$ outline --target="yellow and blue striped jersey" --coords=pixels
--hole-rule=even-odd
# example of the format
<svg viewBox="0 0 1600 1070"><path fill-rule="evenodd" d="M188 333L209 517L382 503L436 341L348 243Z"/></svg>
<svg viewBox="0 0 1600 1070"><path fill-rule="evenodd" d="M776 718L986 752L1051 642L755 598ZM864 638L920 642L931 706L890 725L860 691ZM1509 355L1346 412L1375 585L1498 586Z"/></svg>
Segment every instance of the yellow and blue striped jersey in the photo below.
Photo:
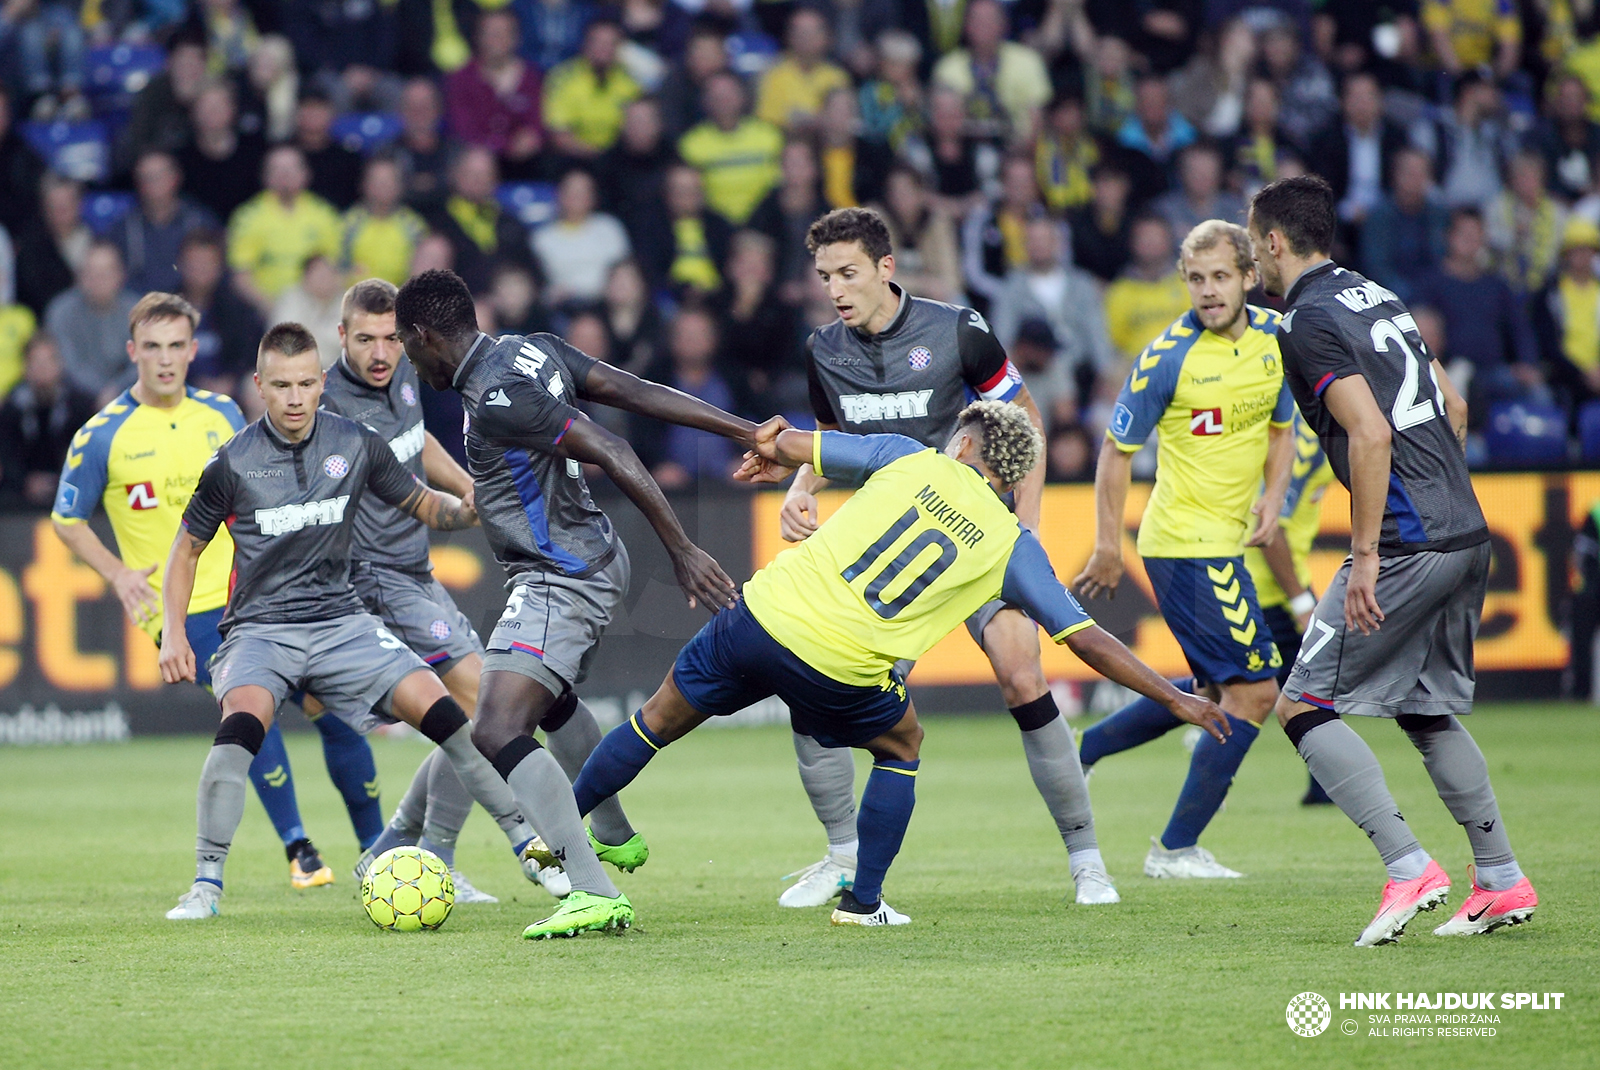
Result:
<svg viewBox="0 0 1600 1070"><path fill-rule="evenodd" d="M1158 434L1159 456L1155 487L1141 522L1137 546L1142 557L1202 558L1240 556L1251 525L1250 509L1258 495L1268 446L1267 425L1288 426L1294 417L1294 401L1285 382L1276 335L1280 314L1267 309L1245 306L1251 324L1237 342L1203 328L1192 308L1149 344L1135 362L1115 406L1108 435L1122 451L1140 450L1153 429Z"/></svg>
<svg viewBox="0 0 1600 1070"><path fill-rule="evenodd" d="M167 409L141 404L127 390L88 421L72 440L60 479L52 515L60 524L86 523L102 500L115 534L120 557L126 566L139 571L153 564L164 565L183 514L202 471L215 450L245 425L242 414L231 398L190 386L176 408ZM233 541L222 529L201 556L189 608L190 614L211 611L227 603L233 556ZM161 630L160 610L143 627L154 638ZM148 579L159 594L163 571L159 567Z"/></svg>
<svg viewBox="0 0 1600 1070"><path fill-rule="evenodd" d="M822 674L849 685L882 686L896 660L919 658L987 602L1000 597L1023 608L1058 642L1094 623L1056 578L1044 550L976 470L903 435L852 435L833 431L815 434L813 467L837 486L861 487L817 532L758 572L743 588L747 607L772 637Z"/></svg>
<svg viewBox="0 0 1600 1070"><path fill-rule="evenodd" d="M1280 523L1292 554L1296 574L1302 588L1309 589L1311 584L1309 553L1320 527L1321 503L1327 487L1334 479L1334 474L1315 432L1296 410L1294 418L1295 455L1292 462L1291 478L1280 515ZM1291 600L1275 579L1262 551L1254 547L1246 547L1245 561L1254 581L1259 603L1262 607L1285 605Z"/></svg>

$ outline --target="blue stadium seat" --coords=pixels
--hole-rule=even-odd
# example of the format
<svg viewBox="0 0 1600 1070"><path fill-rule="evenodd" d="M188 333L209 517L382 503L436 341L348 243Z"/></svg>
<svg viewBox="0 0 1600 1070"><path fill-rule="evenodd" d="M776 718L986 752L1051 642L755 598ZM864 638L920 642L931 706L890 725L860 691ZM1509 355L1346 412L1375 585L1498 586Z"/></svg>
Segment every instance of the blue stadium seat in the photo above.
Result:
<svg viewBox="0 0 1600 1070"><path fill-rule="evenodd" d="M133 97L164 69L165 57L164 49L151 45L118 44L91 48L86 55L88 77L86 92L95 102L96 110L121 110L129 107Z"/></svg>
<svg viewBox="0 0 1600 1070"><path fill-rule="evenodd" d="M104 236L112 225L132 208L136 201L135 194L128 192L97 192L86 195L83 202L82 217L84 222L96 236Z"/></svg>
<svg viewBox="0 0 1600 1070"><path fill-rule="evenodd" d="M758 32L742 32L727 38L726 48L730 66L734 71L746 77L759 75L775 62L779 51L778 43L768 35Z"/></svg>
<svg viewBox="0 0 1600 1070"><path fill-rule="evenodd" d="M1495 404L1490 410L1485 435L1490 462L1497 467L1546 466L1564 464L1567 460L1567 421L1561 409L1549 404L1519 402Z"/></svg>
<svg viewBox="0 0 1600 1070"><path fill-rule="evenodd" d="M504 210L513 215L525 226L531 228L540 226L554 218L556 211L556 189L553 184L545 183L519 182L501 184L496 192L497 199Z"/></svg>
<svg viewBox="0 0 1600 1070"><path fill-rule="evenodd" d="M1589 401L1580 408L1578 416L1578 432L1582 453L1582 458L1585 463L1600 463L1600 401Z"/></svg>
<svg viewBox="0 0 1600 1070"><path fill-rule="evenodd" d="M398 115L380 112L350 113L337 118L331 128L332 137L349 150L366 155L370 155L382 149L396 139L401 134L402 124Z"/></svg>
<svg viewBox="0 0 1600 1070"><path fill-rule="evenodd" d="M21 131L26 140L45 161L48 167L59 174L84 182L102 182L108 177L110 168L110 135L106 124L96 119L82 122L31 122L22 124Z"/></svg>

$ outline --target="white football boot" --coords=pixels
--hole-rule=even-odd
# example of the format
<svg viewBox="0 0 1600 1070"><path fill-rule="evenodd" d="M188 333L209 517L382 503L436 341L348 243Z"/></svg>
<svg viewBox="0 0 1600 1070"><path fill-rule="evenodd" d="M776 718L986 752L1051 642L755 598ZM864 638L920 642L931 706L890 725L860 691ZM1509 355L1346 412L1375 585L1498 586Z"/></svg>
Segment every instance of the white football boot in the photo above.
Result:
<svg viewBox="0 0 1600 1070"><path fill-rule="evenodd" d="M181 896L176 906L164 915L169 920L202 920L219 916L218 904L223 891L213 883L197 881L190 889Z"/></svg>
<svg viewBox="0 0 1600 1070"><path fill-rule="evenodd" d="M782 893L778 901L781 907L802 908L822 906L839 897L842 891L853 886L856 869L856 858L849 856L835 856L831 852L822 860L781 879L799 879Z"/></svg>
<svg viewBox="0 0 1600 1070"><path fill-rule="evenodd" d="M477 889L463 873L453 868L450 872L455 892L454 903L459 904L484 903L499 903L498 898L490 894Z"/></svg>
<svg viewBox="0 0 1600 1070"><path fill-rule="evenodd" d="M1102 866L1086 866L1074 877L1076 888L1075 902L1081 905L1108 905L1120 903L1120 897L1108 873Z"/></svg>
<svg viewBox="0 0 1600 1070"><path fill-rule="evenodd" d="M1175 850L1168 850L1162 847L1156 837L1151 837L1152 846L1144 864L1145 876L1155 878L1223 879L1240 879L1243 874L1219 864L1209 851L1197 845Z"/></svg>
<svg viewBox="0 0 1600 1070"><path fill-rule="evenodd" d="M881 900L873 912L866 914L857 913L836 908L832 911L831 925L850 925L867 927L907 925L913 920L889 906L885 901Z"/></svg>

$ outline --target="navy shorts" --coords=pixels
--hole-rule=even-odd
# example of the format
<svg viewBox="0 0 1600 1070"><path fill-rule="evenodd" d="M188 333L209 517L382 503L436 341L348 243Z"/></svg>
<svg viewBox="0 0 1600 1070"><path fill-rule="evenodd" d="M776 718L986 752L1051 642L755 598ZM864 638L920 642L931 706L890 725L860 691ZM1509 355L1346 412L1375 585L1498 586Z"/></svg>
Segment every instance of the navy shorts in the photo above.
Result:
<svg viewBox="0 0 1600 1070"><path fill-rule="evenodd" d="M1284 662L1259 605L1252 578L1241 557L1224 558L1147 558L1143 561L1162 614L1200 684L1223 684L1238 680L1253 681L1273 679Z"/></svg>
<svg viewBox="0 0 1600 1070"><path fill-rule="evenodd" d="M220 647L222 639L218 628L225 611L224 606L210 611L188 615L185 620L185 633L195 657L196 665L196 682L209 691L212 687L210 661Z"/></svg>
<svg viewBox="0 0 1600 1070"><path fill-rule="evenodd" d="M813 668L773 638L742 602L715 615L681 651L672 670L676 688L696 711L711 716L728 716L774 694L789 706L793 730L831 748L861 746L896 727L910 705L906 687L896 672L883 687L853 685L833 680Z"/></svg>

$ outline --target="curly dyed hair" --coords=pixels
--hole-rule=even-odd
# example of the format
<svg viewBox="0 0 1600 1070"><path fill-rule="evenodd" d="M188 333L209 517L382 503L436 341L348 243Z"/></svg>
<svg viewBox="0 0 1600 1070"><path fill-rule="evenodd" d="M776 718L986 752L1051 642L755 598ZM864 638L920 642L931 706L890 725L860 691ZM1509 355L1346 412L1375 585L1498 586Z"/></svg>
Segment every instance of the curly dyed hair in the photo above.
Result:
<svg viewBox="0 0 1600 1070"><path fill-rule="evenodd" d="M982 460L1000 481L1008 486L1017 484L1030 473L1039 461L1044 449L1044 440L1024 409L1008 402L989 400L973 402L964 408L958 416L958 430L975 433L980 443Z"/></svg>

